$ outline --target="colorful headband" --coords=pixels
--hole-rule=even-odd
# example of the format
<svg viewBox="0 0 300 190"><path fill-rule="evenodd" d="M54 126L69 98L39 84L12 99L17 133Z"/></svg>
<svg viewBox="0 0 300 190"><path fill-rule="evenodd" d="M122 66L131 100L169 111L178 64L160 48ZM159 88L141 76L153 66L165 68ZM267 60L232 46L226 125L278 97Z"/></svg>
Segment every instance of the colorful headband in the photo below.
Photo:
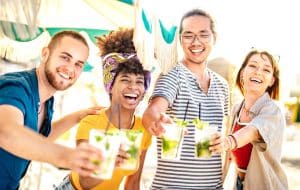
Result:
<svg viewBox="0 0 300 190"><path fill-rule="evenodd" d="M126 61L131 58L136 57L136 54L134 53L109 53L102 58L103 64L103 80L105 89L107 93L110 93L111 88L116 74L116 70L117 68L119 63L122 63ZM150 84L151 79L151 75L150 71L144 70L145 90L145 92L148 88Z"/></svg>

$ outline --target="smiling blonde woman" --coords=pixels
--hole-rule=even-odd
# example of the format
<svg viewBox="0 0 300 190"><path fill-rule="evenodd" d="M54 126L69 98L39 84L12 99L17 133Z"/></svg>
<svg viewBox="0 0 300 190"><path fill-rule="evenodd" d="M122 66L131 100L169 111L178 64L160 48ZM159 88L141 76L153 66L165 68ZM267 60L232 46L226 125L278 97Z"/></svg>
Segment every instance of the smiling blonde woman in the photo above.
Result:
<svg viewBox="0 0 300 190"><path fill-rule="evenodd" d="M225 173L226 175L229 164L234 164L234 173L236 181L230 189L259 190L287 190L288 186L287 179L281 164L281 154L283 139L283 132L286 124L283 110L276 100L279 100L279 85L280 81L278 64L274 58L269 52L265 51L252 50L246 57L237 75L236 84L244 96L244 100L233 107L230 133L227 137L216 139L215 144L221 143L213 148L216 152L226 151Z"/></svg>

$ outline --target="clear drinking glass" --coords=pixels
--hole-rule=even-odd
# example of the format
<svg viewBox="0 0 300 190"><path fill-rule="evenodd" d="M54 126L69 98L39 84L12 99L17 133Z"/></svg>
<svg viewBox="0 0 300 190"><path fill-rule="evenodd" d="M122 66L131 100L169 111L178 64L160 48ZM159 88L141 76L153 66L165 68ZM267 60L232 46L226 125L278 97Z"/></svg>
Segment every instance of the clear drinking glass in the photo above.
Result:
<svg viewBox="0 0 300 190"><path fill-rule="evenodd" d="M165 130L165 132L162 137L162 145L161 158L164 159L180 160L181 149L184 132L184 128L174 123L172 124L164 124L163 127Z"/></svg>
<svg viewBox="0 0 300 190"><path fill-rule="evenodd" d="M211 157L211 153L209 150L210 142L213 134L214 134L217 132L218 128L216 125L210 125L209 122L198 120L197 122L193 122L195 126L195 157L200 158L209 158Z"/></svg>
<svg viewBox="0 0 300 190"><path fill-rule="evenodd" d="M122 129L121 132L121 147L130 155L129 159L128 159L123 163L119 167L123 169L132 170L136 169L138 165L138 161L140 154L141 150L141 146L143 134L143 131L141 130L136 130Z"/></svg>
<svg viewBox="0 0 300 190"><path fill-rule="evenodd" d="M114 170L116 158L118 154L120 146L121 140L119 132L114 131L114 132L105 132L100 130L92 129L90 132L90 139L89 137L90 144L100 149L103 155L104 159L103 161L93 160L91 161L95 164L99 165L99 170L95 171L94 173L94 177L101 179L110 179L112 176Z"/></svg>

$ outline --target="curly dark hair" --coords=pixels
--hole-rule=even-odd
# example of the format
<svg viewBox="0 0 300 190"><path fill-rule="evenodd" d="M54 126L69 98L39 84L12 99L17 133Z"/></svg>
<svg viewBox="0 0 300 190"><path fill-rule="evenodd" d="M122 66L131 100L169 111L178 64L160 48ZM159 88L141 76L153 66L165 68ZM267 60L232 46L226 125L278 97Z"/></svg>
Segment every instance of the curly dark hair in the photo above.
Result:
<svg viewBox="0 0 300 190"><path fill-rule="evenodd" d="M128 59L125 62L119 63L118 67L113 71L116 72L116 76L120 73L130 73L138 75L141 74L143 75L144 73L144 69L142 65L139 60L135 57Z"/></svg>
<svg viewBox="0 0 300 190"><path fill-rule="evenodd" d="M116 77L121 73L125 74L128 73L128 74L143 75L144 79L145 90L149 87L151 79L151 75L150 71L144 70L143 66L136 54L136 50L134 46L133 37L133 28L120 27L118 30L111 31L109 34L96 37L97 41L97 45L100 51L100 56L102 57L103 69L105 81L104 84L108 90L110 88L113 86ZM112 80L111 85L109 80Z"/></svg>
<svg viewBox="0 0 300 190"><path fill-rule="evenodd" d="M100 51L100 56L115 52L118 53L136 53L136 52L133 41L133 28L127 28L121 27L116 30L110 32L110 33L105 35L99 36L96 37L97 41L97 45Z"/></svg>

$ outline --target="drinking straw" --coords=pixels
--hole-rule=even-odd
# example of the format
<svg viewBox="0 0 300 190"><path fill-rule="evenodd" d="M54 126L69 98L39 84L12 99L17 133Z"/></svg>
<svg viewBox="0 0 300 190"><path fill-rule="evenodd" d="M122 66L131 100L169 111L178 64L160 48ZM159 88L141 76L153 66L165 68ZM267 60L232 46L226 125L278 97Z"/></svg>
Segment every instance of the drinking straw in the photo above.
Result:
<svg viewBox="0 0 300 190"><path fill-rule="evenodd" d="M186 105L184 116L183 122L184 121L186 120L186 118L189 105L189 99ZM181 130L179 142L181 142L183 137L183 127L181 127ZM179 149L179 145L177 146L176 157L178 156Z"/></svg>
<svg viewBox="0 0 300 190"><path fill-rule="evenodd" d="M112 116L114 113L116 109L115 110L115 106L111 106L111 112L109 116L109 117L105 130L105 134L106 136L111 120L112 120Z"/></svg>
<svg viewBox="0 0 300 190"><path fill-rule="evenodd" d="M198 117L200 121L201 119L201 102L199 102L199 108Z"/></svg>
<svg viewBox="0 0 300 190"><path fill-rule="evenodd" d="M120 110L120 104L117 104L118 112L118 127L120 131L121 127L121 116L120 113L121 115Z"/></svg>
<svg viewBox="0 0 300 190"><path fill-rule="evenodd" d="M122 124L121 119L121 109L120 104L117 104L118 114L118 129L121 130L121 122ZM132 125L130 129L133 128L133 127L135 123L135 116L133 115L134 118L133 121ZM131 118L132 120L132 115Z"/></svg>
<svg viewBox="0 0 300 190"><path fill-rule="evenodd" d="M188 102L187 102L184 115L184 119L183 119L185 122L186 118L186 117L189 105L189 99Z"/></svg>

